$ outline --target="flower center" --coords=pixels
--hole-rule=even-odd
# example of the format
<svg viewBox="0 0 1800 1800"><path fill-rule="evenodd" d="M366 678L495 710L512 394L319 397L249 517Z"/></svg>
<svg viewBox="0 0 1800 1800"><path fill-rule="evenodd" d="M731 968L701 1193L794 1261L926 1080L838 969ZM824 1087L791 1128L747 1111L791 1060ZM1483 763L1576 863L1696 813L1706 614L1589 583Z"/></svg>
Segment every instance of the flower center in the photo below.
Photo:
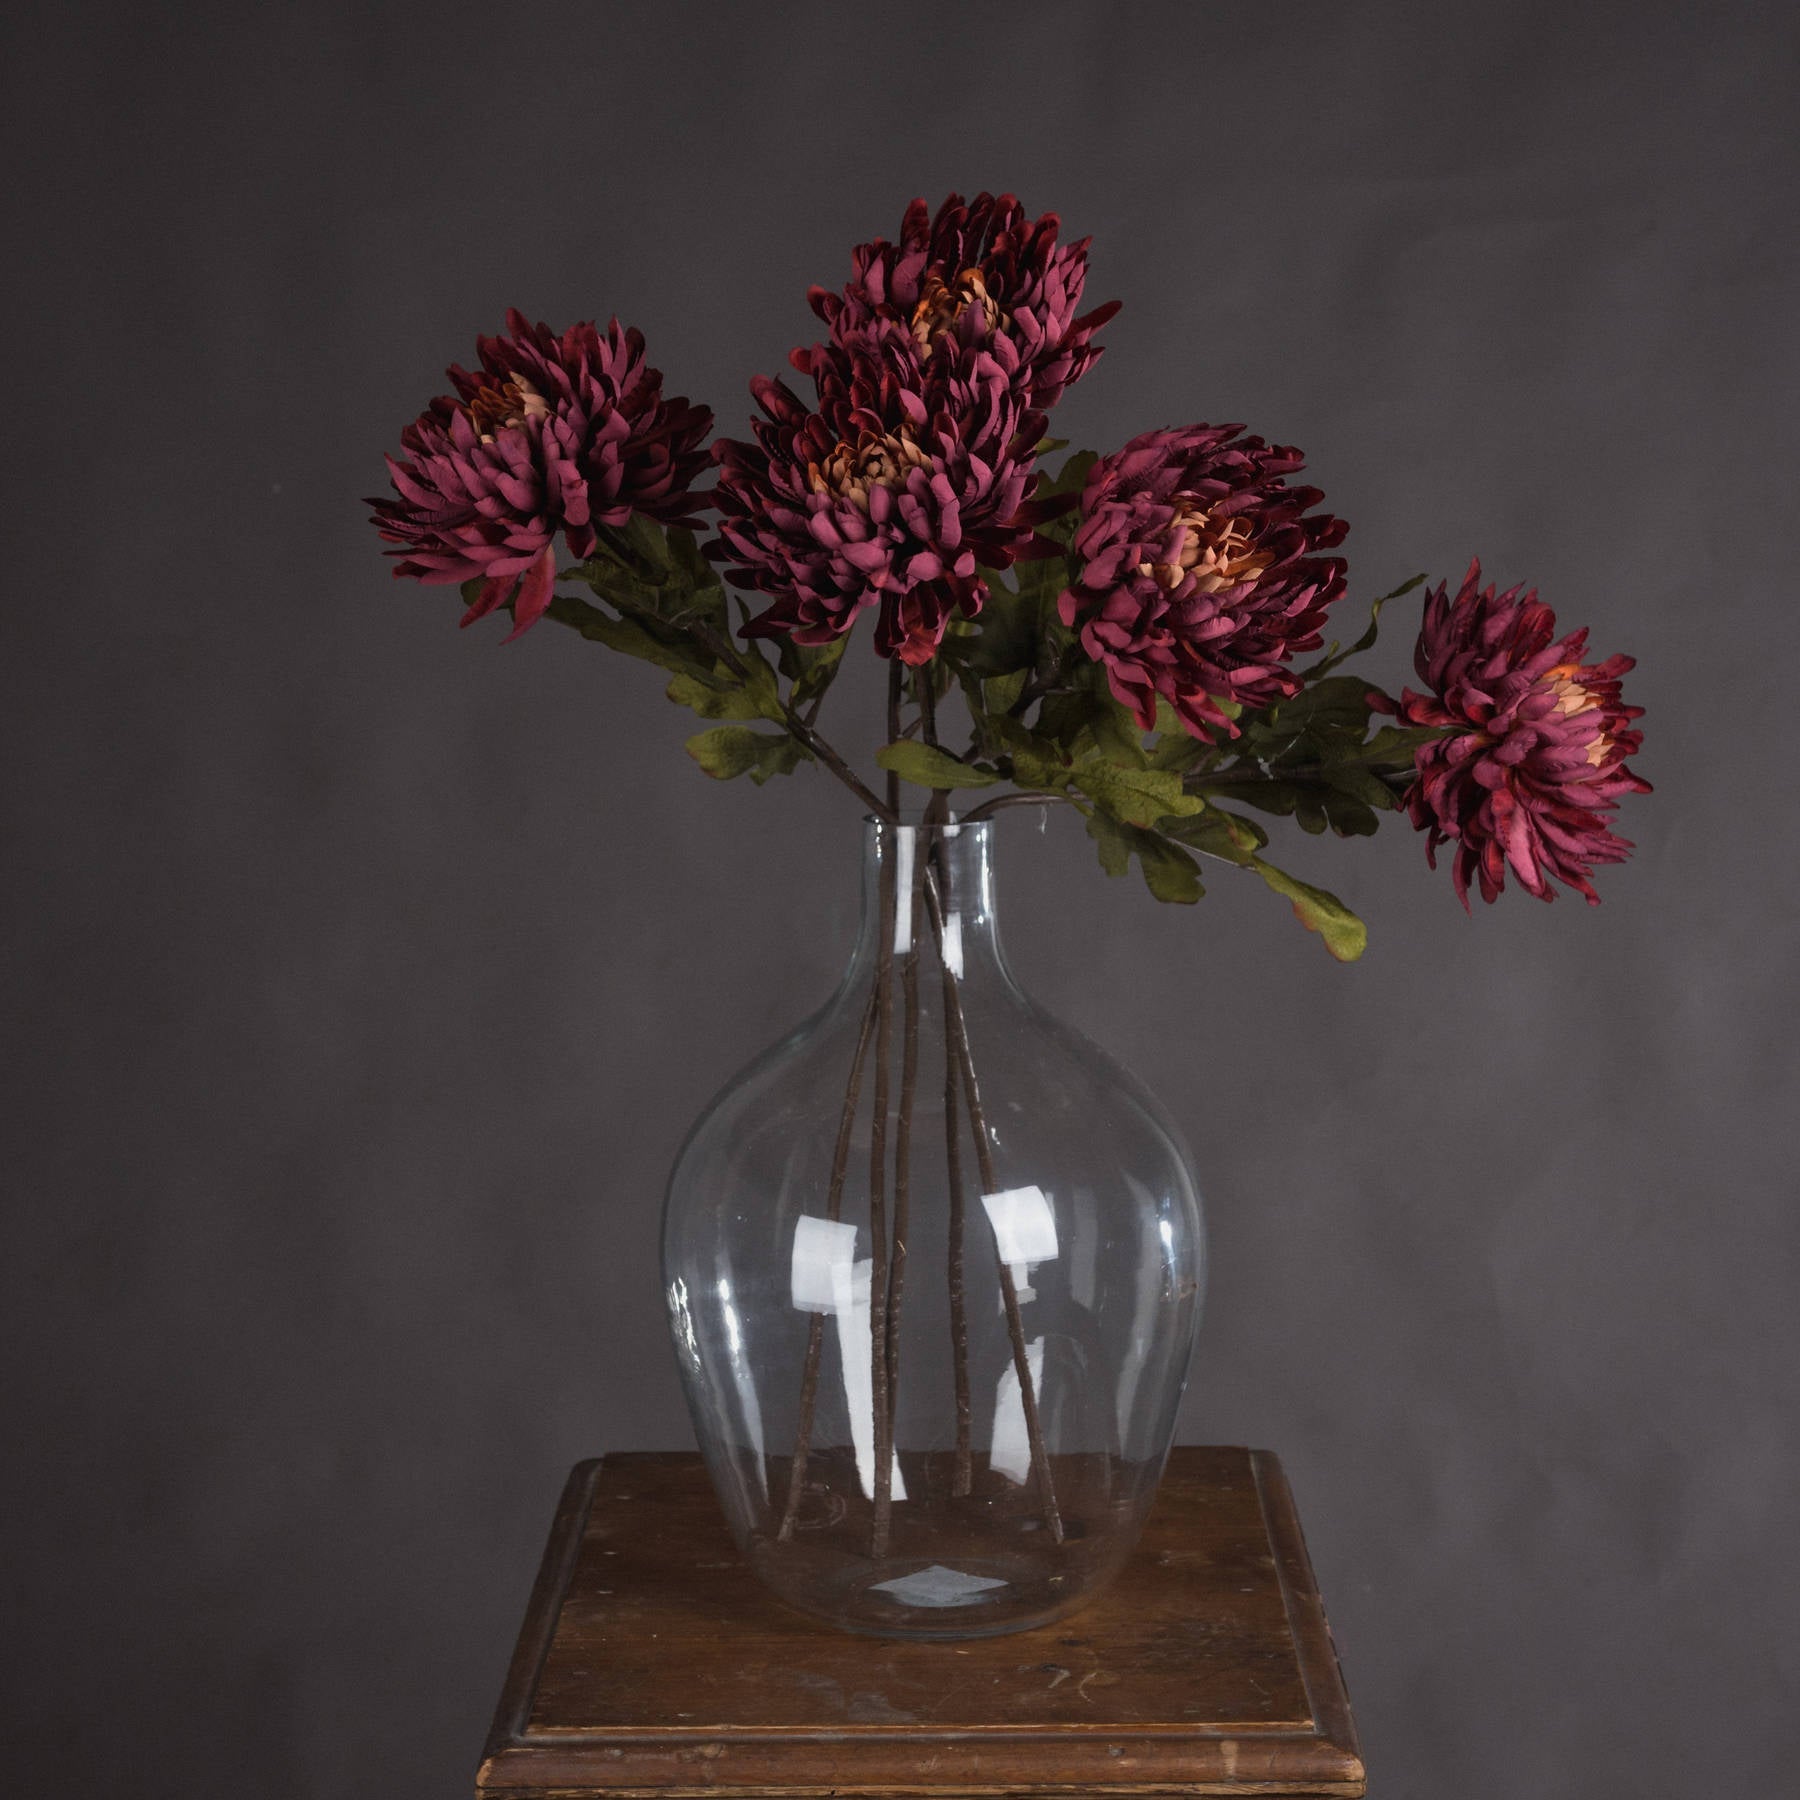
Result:
<svg viewBox="0 0 1800 1800"><path fill-rule="evenodd" d="M1220 518L1178 495L1174 529L1179 535L1175 560L1164 562L1145 561L1138 565L1138 573L1152 578L1171 591L1192 575L1197 592L1210 594L1254 580L1275 562L1273 553L1256 548L1248 525L1238 515Z"/></svg>
<svg viewBox="0 0 1800 1800"><path fill-rule="evenodd" d="M1578 664L1560 664L1549 671L1545 679L1555 697L1556 712L1565 717L1572 717L1597 708L1600 703L1578 677ZM1602 729L1588 747L1586 759L1591 765L1599 767L1612 747L1611 737Z"/></svg>
<svg viewBox="0 0 1800 1800"><path fill-rule="evenodd" d="M549 417L550 408L545 397L521 376L514 375L503 383L481 387L463 409L485 443L491 443L498 431L520 425L529 419Z"/></svg>
<svg viewBox="0 0 1800 1800"><path fill-rule="evenodd" d="M814 492L846 498L866 513L870 489L877 487L897 488L912 468L924 465L927 458L907 434L885 435L864 431L854 445L841 440L821 463L808 463L808 483Z"/></svg>
<svg viewBox="0 0 1800 1800"><path fill-rule="evenodd" d="M928 274L910 321L911 332L921 352L929 354L969 305L981 308L987 331L993 331L1001 321L998 305L987 291L982 273L978 267L968 267L957 276L954 286L947 285L937 270Z"/></svg>

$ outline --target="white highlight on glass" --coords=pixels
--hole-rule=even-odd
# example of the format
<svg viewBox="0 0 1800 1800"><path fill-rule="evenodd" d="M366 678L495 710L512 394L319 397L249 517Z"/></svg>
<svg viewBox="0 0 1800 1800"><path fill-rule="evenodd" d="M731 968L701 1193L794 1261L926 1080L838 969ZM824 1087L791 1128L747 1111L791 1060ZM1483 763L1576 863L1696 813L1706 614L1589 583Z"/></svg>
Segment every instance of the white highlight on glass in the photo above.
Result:
<svg viewBox="0 0 1800 1800"><path fill-rule="evenodd" d="M840 1270L847 1273L855 1259L857 1228L852 1224L803 1215L796 1222L791 1261L791 1302L796 1310L827 1312L836 1310Z"/></svg>
<svg viewBox="0 0 1800 1800"><path fill-rule="evenodd" d="M873 1497L874 1429L872 1379L871 1260L855 1260L858 1231L853 1224L803 1215L796 1220L791 1256L790 1285L794 1309L829 1314L835 1317L846 1402L859 1480L866 1496ZM891 1496L897 1502L907 1497L896 1450L892 1467Z"/></svg>
<svg viewBox="0 0 1800 1800"><path fill-rule="evenodd" d="M982 1203L990 1222L1000 1260L1008 1264L1022 1300L1026 1296L1031 1265L1056 1260L1060 1253L1056 1225L1049 1197L1035 1184L982 1195Z"/></svg>
<svg viewBox="0 0 1800 1800"><path fill-rule="evenodd" d="M1016 1365L1009 1361L997 1384L994 1421L989 1456L990 1467L1017 1485L1023 1485L1030 1471L1031 1456L1020 1381ZM1045 1340L1040 1337L1027 1344L1027 1364L1035 1393L1041 1395Z"/></svg>
<svg viewBox="0 0 1800 1800"><path fill-rule="evenodd" d="M894 955L901 956L910 953L912 946L912 897L915 860L915 827L896 827L896 850Z"/></svg>
<svg viewBox="0 0 1800 1800"><path fill-rule="evenodd" d="M733 1292L729 1279L721 1278L716 1287L727 1335L733 1383L737 1390L741 1412L748 1437L752 1463L766 1499L768 1493L762 1413L749 1359L746 1353L740 1319L733 1301Z"/></svg>
<svg viewBox="0 0 1800 1800"><path fill-rule="evenodd" d="M837 1267L837 1294L834 1306L846 1401L859 1482L866 1497L873 1498L875 1468L871 1309L872 1261L865 1259L850 1268ZM893 1453L890 1493L895 1502L904 1501L907 1496L896 1449Z"/></svg>
<svg viewBox="0 0 1800 1800"><path fill-rule="evenodd" d="M914 1607L951 1608L972 1604L993 1590L1004 1588L1009 1584L1000 1578L983 1577L951 1569L941 1564L935 1564L907 1575L874 1584L872 1591L888 1593L903 1604Z"/></svg>
<svg viewBox="0 0 1800 1800"><path fill-rule="evenodd" d="M943 938L943 960L951 975L958 980L962 979L964 974L962 923L960 911L951 911L945 916Z"/></svg>

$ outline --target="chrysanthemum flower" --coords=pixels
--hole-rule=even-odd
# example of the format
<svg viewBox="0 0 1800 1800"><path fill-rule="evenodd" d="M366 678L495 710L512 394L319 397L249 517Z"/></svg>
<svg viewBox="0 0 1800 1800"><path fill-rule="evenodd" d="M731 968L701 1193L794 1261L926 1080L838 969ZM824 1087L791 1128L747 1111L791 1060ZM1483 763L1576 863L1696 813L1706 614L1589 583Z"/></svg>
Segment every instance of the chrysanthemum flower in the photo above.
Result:
<svg viewBox="0 0 1800 1800"><path fill-rule="evenodd" d="M1480 588L1477 560L1452 601L1443 583L1428 594L1414 665L1431 693L1404 692L1396 708L1403 723L1455 728L1416 752L1417 779L1408 792L1409 817L1428 834L1427 851L1434 867L1437 846L1454 842L1453 880L1466 909L1472 876L1487 903L1501 894L1508 867L1528 893L1553 900L1552 877L1599 903L1589 879L1595 865L1624 861L1633 846L1612 831L1609 820L1622 796L1651 790L1624 762L1641 748L1642 734L1629 724L1643 712L1621 700L1620 679L1635 663L1626 655L1586 664L1586 630L1557 638L1555 615L1531 590Z"/></svg>
<svg viewBox="0 0 1800 1800"><path fill-rule="evenodd" d="M516 637L543 615L555 580L553 542L559 530L575 558L592 554L598 526L623 526L636 511L666 523L692 525L707 500L692 490L708 459L699 447L712 426L710 409L661 396L661 373L646 365L642 334L612 321L603 337L593 323L578 323L561 335L513 310L507 314L507 335L478 339L480 370L448 369L456 397L441 396L402 435L403 459L386 458L397 497L369 499L380 535L401 548L395 574L446 585L481 578L485 587L461 620L464 626L512 601Z"/></svg>
<svg viewBox="0 0 1800 1800"><path fill-rule="evenodd" d="M1255 708L1298 691L1299 678L1287 665L1296 654L1318 647L1327 609L1344 591L1345 563L1316 553L1342 542L1348 526L1330 514L1308 511L1324 497L1316 488L1288 486L1284 478L1305 466L1298 452L1241 435L1238 425L1148 431L1094 465L1085 484L1074 550L1084 563L1081 579L1060 597L1061 616L1093 659L1105 666L1112 692L1150 729L1160 695L1195 736L1237 731L1220 702Z"/></svg>
<svg viewBox="0 0 1800 1800"><path fill-rule="evenodd" d="M952 611L977 614L986 593L976 565L1002 569L1029 552L1043 511L1029 501L1035 482L1032 452L1044 429L1043 415L1020 410L1018 350L1006 336L957 343L939 356L928 382L910 334L880 321L847 347L822 348L806 357L820 393L811 407L782 382L760 377L751 388L766 417L753 423L755 442L722 441L716 449L722 475L713 495L722 523L711 553L739 583L769 594L774 602L746 626L747 636L791 635L798 644L822 644L848 631L862 609L878 604L876 649L914 666L932 659Z"/></svg>
<svg viewBox="0 0 1800 1800"><path fill-rule="evenodd" d="M1101 353L1092 336L1119 308L1113 301L1080 315L1089 239L1059 246L1057 214L1028 219L1016 196L981 193L971 203L952 193L932 217L923 199L915 199L905 211L898 243L876 239L853 250L853 280L838 294L815 286L808 297L838 346L849 344L876 322L896 323L911 338L927 368L940 346L1007 338L1015 351L1008 363L1021 410L1047 410Z"/></svg>

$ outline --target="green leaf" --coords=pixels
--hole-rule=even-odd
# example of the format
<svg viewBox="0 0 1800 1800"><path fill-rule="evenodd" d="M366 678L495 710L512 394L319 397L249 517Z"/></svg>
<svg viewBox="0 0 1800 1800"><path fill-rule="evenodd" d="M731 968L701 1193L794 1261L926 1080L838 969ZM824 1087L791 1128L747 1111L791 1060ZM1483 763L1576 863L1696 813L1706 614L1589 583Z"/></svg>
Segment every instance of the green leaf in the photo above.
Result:
<svg viewBox="0 0 1800 1800"><path fill-rule="evenodd" d="M791 773L800 763L812 760L811 753L789 734L754 731L740 725L724 725L689 738L685 748L706 774L722 781L746 774L759 786L775 775Z"/></svg>
<svg viewBox="0 0 1800 1800"><path fill-rule="evenodd" d="M982 678L1031 669L1037 663L1042 637L1037 600L1026 598L990 571L986 576L988 595L971 633L944 640L959 666Z"/></svg>
<svg viewBox="0 0 1800 1800"><path fill-rule="evenodd" d="M1075 783L1109 814L1123 824L1150 827L1163 817L1189 815L1200 812L1205 801L1184 792L1180 776L1174 772L1122 766L1096 754L1079 760L1072 773Z"/></svg>
<svg viewBox="0 0 1800 1800"><path fill-rule="evenodd" d="M1267 834L1252 822L1208 804L1204 811L1191 817L1164 820L1161 829L1163 834L1214 858L1246 869L1254 863L1256 851L1267 842Z"/></svg>
<svg viewBox="0 0 1800 1800"><path fill-rule="evenodd" d="M1096 844L1101 865L1109 876L1124 876L1134 855L1138 860L1147 886L1155 898L1166 903L1193 904L1205 893L1196 863L1187 852L1155 831L1123 824L1097 810L1087 817L1087 831Z"/></svg>
<svg viewBox="0 0 1800 1800"><path fill-rule="evenodd" d="M909 740L887 744L875 754L880 767L915 785L939 791L994 785L1000 778L995 772L963 763L943 750Z"/></svg>
<svg viewBox="0 0 1800 1800"><path fill-rule="evenodd" d="M794 706L805 706L824 694L838 675L849 639L844 635L823 646L797 646L785 639L782 644L782 664L793 683L789 699ZM794 671L789 670L789 652L793 652Z"/></svg>
<svg viewBox="0 0 1800 1800"><path fill-rule="evenodd" d="M1457 728L1453 726L1429 726L1403 727L1389 725L1378 730L1362 748L1362 760L1371 764L1393 765L1404 768L1412 767L1417 749L1426 743L1454 734Z"/></svg>
<svg viewBox="0 0 1800 1800"><path fill-rule="evenodd" d="M1365 925L1341 900L1327 891L1301 881L1257 857L1253 857L1250 864L1271 889L1289 900L1296 916L1306 928L1319 934L1330 954L1339 961L1355 961L1366 949L1367 933Z"/></svg>
<svg viewBox="0 0 1800 1800"><path fill-rule="evenodd" d="M1084 487L1089 473L1098 458L1098 453L1084 450L1075 452L1067 458L1053 480L1040 484L1036 497L1057 496L1069 493L1079 493Z"/></svg>
<svg viewBox="0 0 1800 1800"><path fill-rule="evenodd" d="M1054 748L1021 729L1018 741L1012 741L1010 748L1013 781L1020 787L1034 791L1057 792L1069 787L1073 772Z"/></svg>
<svg viewBox="0 0 1800 1800"><path fill-rule="evenodd" d="M980 698L983 710L990 713L1007 714L1017 701L1028 679L1029 671L1024 667L1011 672L982 681Z"/></svg>
<svg viewBox="0 0 1800 1800"><path fill-rule="evenodd" d="M1053 692L1046 696L1037 715L1036 728L1039 734L1071 752L1091 739L1091 731L1098 708L1098 697L1091 687L1084 685Z"/></svg>
<svg viewBox="0 0 1800 1800"><path fill-rule="evenodd" d="M1127 767L1145 769L1151 767L1151 760L1143 747L1141 730L1132 711L1121 703L1108 691L1097 692L1091 726L1095 748L1112 761Z"/></svg>
<svg viewBox="0 0 1800 1800"><path fill-rule="evenodd" d="M1426 574L1420 573L1371 603L1370 622L1364 632L1348 650L1340 651L1335 641L1330 647L1325 657L1302 673L1302 680L1311 682L1351 658L1373 647L1378 637L1378 621L1384 605L1411 592L1426 580Z"/></svg>
<svg viewBox="0 0 1800 1800"><path fill-rule="evenodd" d="M575 629L584 637L677 674L688 675L704 685L719 686L711 657L701 656L688 639L639 621L617 618L583 600L567 595L553 596L546 616Z"/></svg>

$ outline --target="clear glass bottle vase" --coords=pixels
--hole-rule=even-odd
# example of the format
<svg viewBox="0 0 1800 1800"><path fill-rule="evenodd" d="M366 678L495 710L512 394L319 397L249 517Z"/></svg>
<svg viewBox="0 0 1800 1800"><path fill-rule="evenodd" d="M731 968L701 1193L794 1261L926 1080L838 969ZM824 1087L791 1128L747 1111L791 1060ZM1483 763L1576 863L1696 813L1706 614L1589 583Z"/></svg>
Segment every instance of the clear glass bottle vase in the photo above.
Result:
<svg viewBox="0 0 1800 1800"><path fill-rule="evenodd" d="M788 1604L846 1629L888 1636L962 1637L1025 1629L1073 1610L1105 1583L1134 1544L1164 1465L1199 1317L1203 1251L1197 1190L1177 1132L1146 1089L1095 1045L1041 1011L1017 986L1002 955L995 910L992 822L914 827L865 824L862 929L841 986L823 1009L739 1074L702 1114L677 1159L664 1211L664 1283L676 1352L701 1448L734 1534L760 1577Z"/></svg>

